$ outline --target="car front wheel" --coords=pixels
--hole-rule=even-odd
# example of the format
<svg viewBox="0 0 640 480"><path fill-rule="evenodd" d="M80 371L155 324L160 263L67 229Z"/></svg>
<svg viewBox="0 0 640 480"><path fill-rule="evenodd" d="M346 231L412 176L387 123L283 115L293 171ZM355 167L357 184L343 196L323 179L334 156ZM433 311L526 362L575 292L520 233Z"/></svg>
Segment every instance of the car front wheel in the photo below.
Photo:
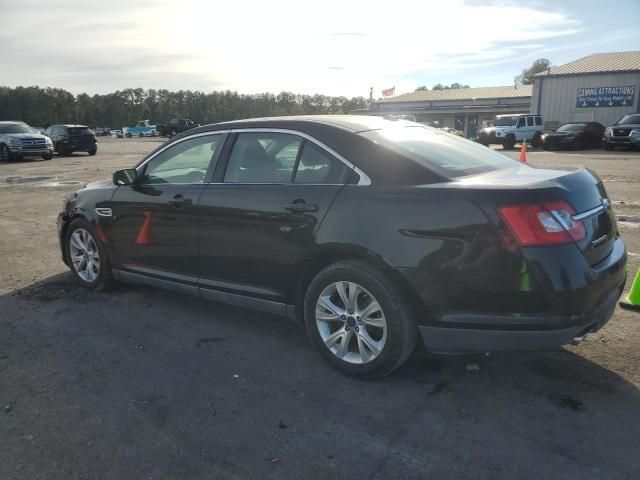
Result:
<svg viewBox="0 0 640 480"><path fill-rule="evenodd" d="M72 273L81 285L92 290L105 290L112 282L112 276L110 264L104 247L92 225L83 219L75 219L68 227L65 239L66 253Z"/></svg>
<svg viewBox="0 0 640 480"><path fill-rule="evenodd" d="M15 154L12 153L6 145L2 144L1 146L0 144L0 159L7 162L11 162L15 160Z"/></svg>
<svg viewBox="0 0 640 480"><path fill-rule="evenodd" d="M354 260L332 264L321 271L310 284L305 299L305 321L308 333L313 344L328 361L342 372L355 377L374 378L387 375L404 363L415 347L417 329L412 311L394 284L387 279L382 273L365 262Z"/></svg>

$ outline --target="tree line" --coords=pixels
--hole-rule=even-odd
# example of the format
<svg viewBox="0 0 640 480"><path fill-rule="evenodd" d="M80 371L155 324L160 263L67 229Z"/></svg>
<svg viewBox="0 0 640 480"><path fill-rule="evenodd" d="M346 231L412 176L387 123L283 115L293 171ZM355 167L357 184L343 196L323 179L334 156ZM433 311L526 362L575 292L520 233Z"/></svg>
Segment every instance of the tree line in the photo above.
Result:
<svg viewBox="0 0 640 480"><path fill-rule="evenodd" d="M163 123L172 118L189 118L202 124L256 117L308 114L338 114L366 107L368 102L362 97L353 97L293 94L289 92L252 94L242 94L232 91L214 91L209 93L187 90L174 91L136 88L120 90L113 93L89 95L85 93L74 95L64 89L33 86L12 88L0 86L0 120L21 120L33 126L46 126L62 123L74 123L97 127L119 128L133 125L140 120L148 119L155 123Z"/></svg>

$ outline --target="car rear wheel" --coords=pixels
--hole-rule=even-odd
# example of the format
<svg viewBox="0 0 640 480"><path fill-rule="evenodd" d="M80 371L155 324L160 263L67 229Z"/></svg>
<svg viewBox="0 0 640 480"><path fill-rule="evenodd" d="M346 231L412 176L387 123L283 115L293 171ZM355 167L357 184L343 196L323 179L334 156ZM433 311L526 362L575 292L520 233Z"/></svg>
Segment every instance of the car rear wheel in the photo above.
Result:
<svg viewBox="0 0 640 480"><path fill-rule="evenodd" d="M531 146L534 148L538 148L541 146L542 142L542 135L540 132L536 132L533 136L531 142Z"/></svg>
<svg viewBox="0 0 640 480"><path fill-rule="evenodd" d="M512 135L508 135L505 139L503 143L503 148L506 150L510 150L514 148L515 144L515 137Z"/></svg>
<svg viewBox="0 0 640 480"><path fill-rule="evenodd" d="M15 160L15 154L12 153L6 145L2 144L1 146L0 144L0 160L6 161L7 162L11 162Z"/></svg>
<svg viewBox="0 0 640 480"><path fill-rule="evenodd" d="M112 282L111 266L104 247L92 225L83 219L76 219L69 225L65 238L65 246L70 268L76 279L84 287L94 290L105 290Z"/></svg>
<svg viewBox="0 0 640 480"><path fill-rule="evenodd" d="M611 151L615 148L614 147L612 144L608 143L605 142L603 145L604 150L609 151Z"/></svg>
<svg viewBox="0 0 640 480"><path fill-rule="evenodd" d="M96 155L97 151L97 147L95 148L89 149L88 152L89 155L92 156Z"/></svg>
<svg viewBox="0 0 640 480"><path fill-rule="evenodd" d="M355 377L372 378L387 375L404 363L415 347L417 329L412 310L394 285L380 271L361 261L354 260L332 264L321 271L310 284L305 299L305 321L308 334L313 344L328 361L342 372Z"/></svg>

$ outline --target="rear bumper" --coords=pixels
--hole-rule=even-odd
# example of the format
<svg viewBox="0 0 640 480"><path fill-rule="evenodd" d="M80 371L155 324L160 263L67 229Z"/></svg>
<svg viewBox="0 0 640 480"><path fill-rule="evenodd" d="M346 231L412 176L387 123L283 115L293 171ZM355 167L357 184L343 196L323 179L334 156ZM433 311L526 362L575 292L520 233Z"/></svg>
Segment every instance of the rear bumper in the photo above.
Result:
<svg viewBox="0 0 640 480"><path fill-rule="evenodd" d="M553 349L581 338L600 329L606 324L613 313L618 299L622 295L622 287L610 293L600 307L590 315L570 317L508 317L498 318L479 315L474 317L466 315L464 319L466 324L471 320L478 323L478 328L464 328L420 326L419 330L426 348L433 353L459 353L513 351L536 351ZM495 324L496 320L515 328L520 328L526 323L526 329L503 330L482 329L483 326ZM549 326L570 325L559 328L549 329Z"/></svg>
<svg viewBox="0 0 640 480"><path fill-rule="evenodd" d="M589 266L578 249L565 246L552 252L534 248L525 253L532 268L531 275L535 277L523 292L509 288L516 280L493 285L491 291L482 284L489 284L488 276L483 283L481 276L473 280L473 288L466 288L463 282L445 285L438 291L440 297L447 296L447 290L461 290L464 295L452 296L418 322L425 347L435 353L451 353L529 350L544 350L558 347L601 328L613 314L618 299L622 293L626 278L626 251L622 239L618 236L609 255L598 264ZM420 275L405 270L406 277L420 290L433 289L433 284L419 283ZM475 303L463 305L464 297L475 299ZM425 305L433 305L433 299L429 302L425 297Z"/></svg>

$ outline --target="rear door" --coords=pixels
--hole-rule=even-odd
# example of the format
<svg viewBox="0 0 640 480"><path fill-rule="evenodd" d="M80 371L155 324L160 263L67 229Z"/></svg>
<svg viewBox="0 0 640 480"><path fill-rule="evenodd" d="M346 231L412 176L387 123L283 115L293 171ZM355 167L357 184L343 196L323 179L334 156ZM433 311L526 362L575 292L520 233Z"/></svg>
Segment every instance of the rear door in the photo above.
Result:
<svg viewBox="0 0 640 480"><path fill-rule="evenodd" d="M201 287L206 296L206 289L234 292L277 301L284 300L300 256L314 244L314 235L336 195L350 174L352 167L309 137L290 131L256 130L242 130L232 136L226 154L226 165L216 172L215 181L205 187L199 203L200 223L199 235L201 274Z"/></svg>
<svg viewBox="0 0 640 480"><path fill-rule="evenodd" d="M199 270L197 236L198 223L196 206L205 184L210 178L220 149L225 139L225 133L210 132L182 139L161 150L138 168L139 182L135 185L118 187L112 198L112 224L107 234L115 256L115 262L122 270L196 283Z"/></svg>

